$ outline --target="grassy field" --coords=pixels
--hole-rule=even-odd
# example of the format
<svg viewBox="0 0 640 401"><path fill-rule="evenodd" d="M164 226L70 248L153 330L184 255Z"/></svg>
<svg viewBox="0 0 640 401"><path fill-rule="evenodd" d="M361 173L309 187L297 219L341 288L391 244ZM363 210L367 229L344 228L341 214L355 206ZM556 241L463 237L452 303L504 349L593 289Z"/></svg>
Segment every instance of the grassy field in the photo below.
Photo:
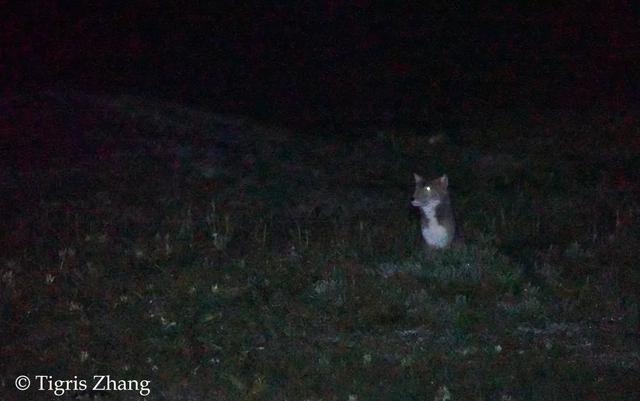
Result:
<svg viewBox="0 0 640 401"><path fill-rule="evenodd" d="M640 399L640 181L640 133L637 114L496 112L472 127L430 132L420 127L397 129L366 128L360 134L286 131L250 121L133 96L94 96L72 91L20 96L2 101L3 126L21 134L5 141L8 149L1 174L0 335L0 400L54 399L53 391L16 391L13 380L19 375L49 375L54 379L89 379L97 373L117 379L151 380L149 400L635 400ZM421 250L418 212L410 206L414 171L431 178L447 172L465 245L426 256ZM137 391L98 392L102 400L141 400ZM93 395L69 390L60 399L79 399ZM50 132L49 139L35 140L37 132Z"/></svg>

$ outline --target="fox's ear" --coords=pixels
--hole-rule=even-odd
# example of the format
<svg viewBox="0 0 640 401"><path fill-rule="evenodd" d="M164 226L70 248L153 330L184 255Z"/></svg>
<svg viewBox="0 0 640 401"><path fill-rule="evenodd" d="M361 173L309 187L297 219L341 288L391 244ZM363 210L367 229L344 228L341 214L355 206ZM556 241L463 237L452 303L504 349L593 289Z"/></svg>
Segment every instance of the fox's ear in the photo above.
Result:
<svg viewBox="0 0 640 401"><path fill-rule="evenodd" d="M445 189L448 187L448 178L446 174L439 178L439 181L442 187Z"/></svg>
<svg viewBox="0 0 640 401"><path fill-rule="evenodd" d="M415 181L416 184L420 184L420 183L424 182L424 178L419 175L415 173L413 173Z"/></svg>

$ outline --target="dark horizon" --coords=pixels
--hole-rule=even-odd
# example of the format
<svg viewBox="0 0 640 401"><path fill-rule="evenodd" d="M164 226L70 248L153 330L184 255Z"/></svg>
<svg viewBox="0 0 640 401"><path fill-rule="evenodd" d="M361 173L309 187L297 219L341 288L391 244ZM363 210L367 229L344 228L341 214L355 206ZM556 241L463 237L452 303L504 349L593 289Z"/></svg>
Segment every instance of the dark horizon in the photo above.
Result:
<svg viewBox="0 0 640 401"><path fill-rule="evenodd" d="M48 2L8 5L1 24L4 52L0 73L10 91L66 86L106 91L138 92L180 102L201 104L218 110L299 126L330 123L368 123L417 121L437 127L455 123L460 117L506 109L586 109L598 107L614 112L639 105L640 57L638 18L639 7L621 0L600 6L469 5L464 2L439 2L424 8L405 6L378 8L327 1L296 6L267 5L224 8L217 6L135 4L64 7Z"/></svg>

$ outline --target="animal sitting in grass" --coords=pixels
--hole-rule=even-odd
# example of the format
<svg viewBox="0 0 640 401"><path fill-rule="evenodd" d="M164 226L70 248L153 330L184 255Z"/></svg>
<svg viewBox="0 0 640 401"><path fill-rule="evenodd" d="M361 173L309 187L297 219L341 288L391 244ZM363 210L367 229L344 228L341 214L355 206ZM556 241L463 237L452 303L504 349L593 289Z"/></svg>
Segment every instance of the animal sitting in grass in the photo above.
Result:
<svg viewBox="0 0 640 401"><path fill-rule="evenodd" d="M448 177L444 175L431 181L427 181L419 175L414 173L415 183L416 187L411 204L420 209L421 215L421 234L428 249L441 249L449 247L454 238L455 232L455 222L450 200L448 189Z"/></svg>

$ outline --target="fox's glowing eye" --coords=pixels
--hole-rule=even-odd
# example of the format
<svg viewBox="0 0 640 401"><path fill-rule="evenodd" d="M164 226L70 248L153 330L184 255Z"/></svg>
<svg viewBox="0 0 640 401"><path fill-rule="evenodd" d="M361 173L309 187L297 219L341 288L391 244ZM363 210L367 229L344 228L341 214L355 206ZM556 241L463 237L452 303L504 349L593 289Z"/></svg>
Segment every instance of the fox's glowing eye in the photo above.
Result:
<svg viewBox="0 0 640 401"><path fill-rule="evenodd" d="M429 191L431 190L430 186L426 186L426 190Z"/></svg>

